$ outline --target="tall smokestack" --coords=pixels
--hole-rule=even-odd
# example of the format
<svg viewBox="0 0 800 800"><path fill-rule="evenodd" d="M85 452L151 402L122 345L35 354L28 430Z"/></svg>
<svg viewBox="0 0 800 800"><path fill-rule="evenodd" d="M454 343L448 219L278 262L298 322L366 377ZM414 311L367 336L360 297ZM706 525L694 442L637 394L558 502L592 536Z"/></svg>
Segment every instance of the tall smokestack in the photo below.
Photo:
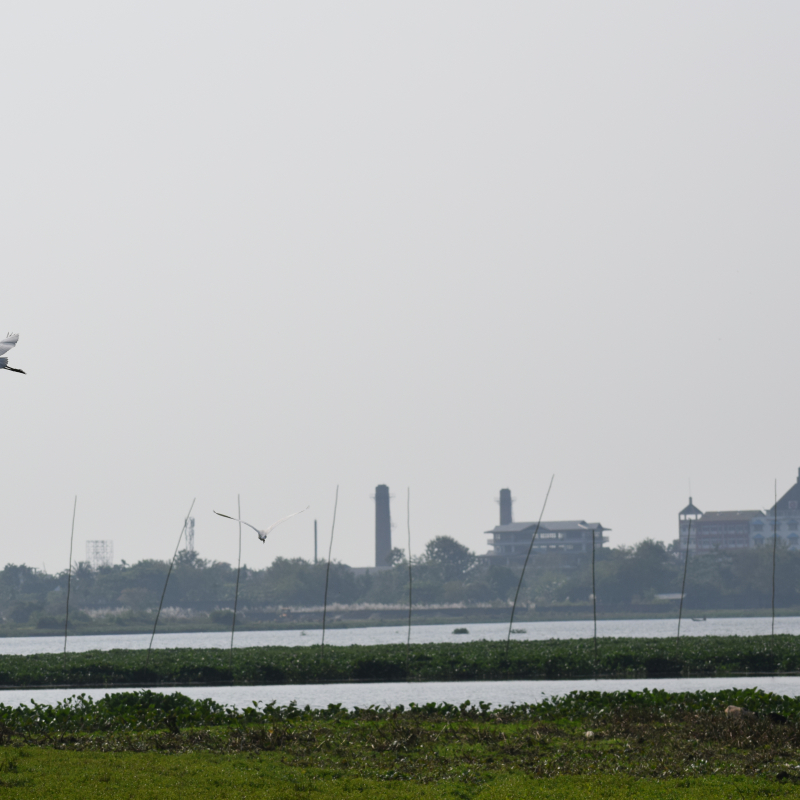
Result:
<svg viewBox="0 0 800 800"><path fill-rule="evenodd" d="M391 523L389 502L390 498L388 485L377 485L375 492L375 510L376 514L375 535L376 566L388 566L390 553L392 548L391 539Z"/></svg>
<svg viewBox="0 0 800 800"><path fill-rule="evenodd" d="M512 524L512 499L510 489L500 489L500 525Z"/></svg>

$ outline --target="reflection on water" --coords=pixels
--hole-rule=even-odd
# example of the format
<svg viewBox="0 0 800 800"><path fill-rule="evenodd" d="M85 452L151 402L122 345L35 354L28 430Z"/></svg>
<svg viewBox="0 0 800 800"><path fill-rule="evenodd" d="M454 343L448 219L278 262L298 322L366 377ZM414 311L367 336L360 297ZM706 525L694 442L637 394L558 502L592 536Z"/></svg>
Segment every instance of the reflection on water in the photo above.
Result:
<svg viewBox="0 0 800 800"><path fill-rule="evenodd" d="M377 706L389 706L446 702L453 704L487 702L495 706L535 702L576 691L617 691L649 689L660 689L671 692L755 688L781 695L800 696L800 676L778 677L734 678L599 679L595 680L447 682L295 685L289 686L166 687L154 690L169 693L178 691L194 699L211 698L221 703L242 708L254 702L287 705L293 701L302 706L321 708L338 703L347 708ZM10 706L35 702L48 705L77 694L84 694L95 699L120 690L91 689L81 690L52 689L36 690L29 689L0 691L0 703Z"/></svg>
<svg viewBox="0 0 800 800"><path fill-rule="evenodd" d="M712 618L701 622L684 618L681 627L681 636L730 635L748 636L769 634L771 621L766 617ZM467 624L468 634L453 635L454 625L416 625L412 627L412 643L431 643L451 641L504 640L509 626L504 623ZM516 640L533 640L591 638L593 634L592 620L519 622L512 637ZM598 637L670 637L676 634L677 620L658 619L654 620L598 620ZM400 626L332 629L326 631L326 642L332 645L406 643L407 628ZM286 646L311 646L320 643L321 630L289 631L244 631L236 634L234 646L243 647L275 645ZM72 636L68 641L68 650L74 652L116 649L147 649L151 634ZM230 632L196 633L157 634L154 643L155 648L229 648ZM0 638L0 654L25 654L62 652L63 636ZM777 617L775 623L775 633L800 634L800 617Z"/></svg>

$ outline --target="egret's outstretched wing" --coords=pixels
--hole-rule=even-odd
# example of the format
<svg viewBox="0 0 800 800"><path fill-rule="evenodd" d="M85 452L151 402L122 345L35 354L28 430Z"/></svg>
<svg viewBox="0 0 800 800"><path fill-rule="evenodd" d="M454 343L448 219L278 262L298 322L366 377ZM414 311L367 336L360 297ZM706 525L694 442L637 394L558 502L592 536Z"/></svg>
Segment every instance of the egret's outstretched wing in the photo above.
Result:
<svg viewBox="0 0 800 800"><path fill-rule="evenodd" d="M7 352L14 347L17 343L19 338L19 334L9 334L7 337L0 341L0 355Z"/></svg>
<svg viewBox="0 0 800 800"><path fill-rule="evenodd" d="M259 529L243 520L226 515L219 512L214 511L214 513L218 515L241 523L249 527L255 531L260 535L263 533Z"/></svg>
<svg viewBox="0 0 800 800"><path fill-rule="evenodd" d="M293 513L286 516L277 521L265 529L264 533L268 534L278 526L284 522L292 517L302 513L310 507L310 505L305 508Z"/></svg>

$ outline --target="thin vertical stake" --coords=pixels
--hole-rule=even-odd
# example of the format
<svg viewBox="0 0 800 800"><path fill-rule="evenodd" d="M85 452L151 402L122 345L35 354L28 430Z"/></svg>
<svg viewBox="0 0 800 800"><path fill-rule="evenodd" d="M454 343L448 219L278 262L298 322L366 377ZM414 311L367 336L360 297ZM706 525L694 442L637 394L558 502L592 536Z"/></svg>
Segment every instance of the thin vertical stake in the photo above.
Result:
<svg viewBox="0 0 800 800"><path fill-rule="evenodd" d="M410 646L412 607L412 576L411 553L410 509L410 486L407 491L407 519L408 541L408 564L409 586L409 599L408 622L407 649L407 660Z"/></svg>
<svg viewBox="0 0 800 800"><path fill-rule="evenodd" d="M549 496L554 478L554 474L551 479L536 527L530 543L529 547L520 577L514 599L509 626L506 648L506 654L508 654L511 633L516 606L520 590L529 558L536 538Z"/></svg>
<svg viewBox="0 0 800 800"><path fill-rule="evenodd" d="M335 502L328 557L326 572L324 599L322 632L321 655L324 655L324 648L326 624L327 599L332 547L338 501L338 492L339 486L337 485L336 489Z"/></svg>
<svg viewBox="0 0 800 800"><path fill-rule="evenodd" d="M595 536L596 528L593 528L592 533L592 587L594 634L594 651L595 669L596 671L597 653L597 620L596 597L595 564Z"/></svg>
<svg viewBox="0 0 800 800"><path fill-rule="evenodd" d="M154 637L168 583L181 540L186 529L187 523L196 499L195 497L192 502L185 518L184 522L170 565L166 578L159 605L149 645L146 666L149 667L149 665Z"/></svg>
<svg viewBox="0 0 800 800"><path fill-rule="evenodd" d="M679 609L679 614L677 634L676 644L679 644L683 602L685 591L685 587L688 563L691 528L691 519L689 519L687 533L686 552L684 569Z"/></svg>
<svg viewBox="0 0 800 800"><path fill-rule="evenodd" d="M71 582L71 573L73 546L77 496L75 496L74 502L70 543L70 549L68 573L68 587L66 601L65 636L64 637L64 658L66 659L67 646L68 626L69 606Z"/></svg>
<svg viewBox="0 0 800 800"><path fill-rule="evenodd" d="M774 525L773 548L772 581L772 611L771 634L774 638L775 610L776 571L776 558L777 536L777 481L775 478L774 491L775 502L774 509Z"/></svg>
<svg viewBox="0 0 800 800"><path fill-rule="evenodd" d="M240 495L237 494L237 504L239 523L239 540L238 549L237 572L235 595L231 635L230 654L230 663L231 679L233 683L233 654L235 626L238 603L238 596L240 576L241 558L241 536L242 532L241 523L241 512Z"/></svg>

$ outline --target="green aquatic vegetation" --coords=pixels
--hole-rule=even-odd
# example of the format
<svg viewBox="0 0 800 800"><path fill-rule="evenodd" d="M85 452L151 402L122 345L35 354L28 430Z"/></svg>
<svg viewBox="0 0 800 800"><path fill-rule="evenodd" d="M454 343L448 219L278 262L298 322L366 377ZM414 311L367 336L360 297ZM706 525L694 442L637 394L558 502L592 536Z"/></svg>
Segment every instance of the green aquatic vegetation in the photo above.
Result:
<svg viewBox="0 0 800 800"><path fill-rule="evenodd" d="M83 693L51 705L34 702L12 706L0 704L0 731L2 735L82 733L110 731L155 731L159 729L238 726L256 724L341 722L382 722L401 719L429 722L478 722L520 723L536 722L581 723L653 722L681 718L697 718L716 714L730 705L745 707L758 719L780 714L780 724L800 725L800 697L781 696L755 689L675 693L646 689L642 691L607 692L578 691L532 704L514 704L498 707L485 702L433 703L347 709L340 704L331 704L324 708L301 707L295 702L283 706L255 701L242 709L209 699L192 699L177 691L169 694L147 690L110 693L96 701Z"/></svg>
<svg viewBox="0 0 800 800"><path fill-rule="evenodd" d="M777 790L800 785L800 700L752 690L670 694L664 692L579 692L537 704L491 707L488 703L433 704L344 710L339 704L323 709L254 704L243 710L232 708L207 700L194 701L176 692L169 696L147 691L111 694L96 702L81 695L53 706L0 706L0 780L29 781L25 760L33 753L49 750L108 756L105 775L114 775L111 765L124 755L159 754L162 757L185 758L204 753L209 765L224 757L229 763L246 763L272 770L290 768L295 776L316 777L326 781L334 776L375 783L460 786L474 792L494 786L513 775L542 780L585 776L685 780L684 788L723 778L766 781ZM724 709L729 705L747 706L754 715L736 719L725 716ZM230 761L245 755L249 762Z"/></svg>
<svg viewBox="0 0 800 800"><path fill-rule="evenodd" d="M773 637L689 637L676 643L674 639L601 639L596 656L592 639L533 641L511 641L507 650L505 642L485 641L410 645L328 646L322 654L319 647L259 647L235 649L232 670L229 650L224 649L154 649L148 662L146 650L91 651L83 653L0 656L0 686L129 686L199 684L292 684L352 681L425 681L554 679L600 677L706 676L738 674L778 674L800 671L800 637L781 635Z"/></svg>

